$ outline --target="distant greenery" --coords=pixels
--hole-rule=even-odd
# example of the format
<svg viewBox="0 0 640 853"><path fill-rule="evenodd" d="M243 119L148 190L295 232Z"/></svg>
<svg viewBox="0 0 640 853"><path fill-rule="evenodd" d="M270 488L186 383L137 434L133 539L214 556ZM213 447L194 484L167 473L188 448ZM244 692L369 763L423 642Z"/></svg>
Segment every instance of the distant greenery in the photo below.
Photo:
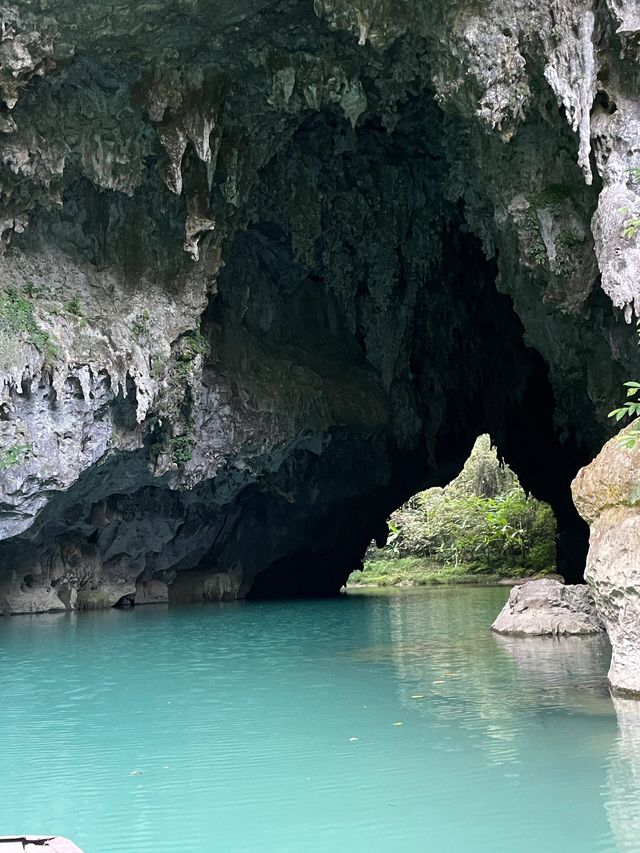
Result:
<svg viewBox="0 0 640 853"><path fill-rule="evenodd" d="M180 340L180 346L176 355L176 375L179 381L184 381L188 376L192 368L193 362L198 355L207 356L210 351L209 342L199 331L190 331L182 336Z"/></svg>
<svg viewBox="0 0 640 853"><path fill-rule="evenodd" d="M418 494L391 516L389 542L382 550L370 549L363 574L353 574L350 581L386 585L403 582L430 583L494 581L503 578L547 573L555 570L556 521L550 506L524 494L513 471L500 463L488 436L480 436L461 474L447 488L432 488Z"/></svg>
<svg viewBox="0 0 640 853"><path fill-rule="evenodd" d="M393 559L387 558L372 559L366 562L365 573L354 573L350 579L351 583L364 583L381 587L403 585L425 585L483 583L495 583L507 577L520 577L527 573L520 569L515 569L511 572L502 571L493 573L483 572L472 572L467 567L442 565L421 557L398 557Z"/></svg>

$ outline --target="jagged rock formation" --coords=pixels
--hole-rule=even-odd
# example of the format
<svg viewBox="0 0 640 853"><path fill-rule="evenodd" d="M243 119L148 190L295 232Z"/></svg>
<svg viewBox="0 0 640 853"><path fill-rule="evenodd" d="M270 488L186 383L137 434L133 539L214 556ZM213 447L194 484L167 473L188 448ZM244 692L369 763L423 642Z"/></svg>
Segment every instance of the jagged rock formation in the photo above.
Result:
<svg viewBox="0 0 640 853"><path fill-rule="evenodd" d="M0 262L0 611L99 606L127 602L337 591L373 537L383 540L387 514L420 488L446 482L458 471L478 433L489 431L525 486L554 506L560 528L559 567L569 579L581 577L587 530L573 509L568 483L607 436L606 414L638 359L626 320L638 306L640 168L637 11L633 0L509 1L262 0L106 5L59 0L52 9L30 0L0 6L0 228L4 253Z"/></svg>
<svg viewBox="0 0 640 853"><path fill-rule="evenodd" d="M585 576L591 588L598 612L604 623L612 645L612 658L608 681L618 693L640 696L640 445L631 450L624 447L617 437L608 442L594 461L580 471L572 485L575 503L583 517L590 525L591 535Z"/></svg>
<svg viewBox="0 0 640 853"><path fill-rule="evenodd" d="M556 580L546 578L531 581L512 588L508 599L491 627L496 633L520 636L565 635L584 635L600 633L603 629L587 584L565 585Z"/></svg>

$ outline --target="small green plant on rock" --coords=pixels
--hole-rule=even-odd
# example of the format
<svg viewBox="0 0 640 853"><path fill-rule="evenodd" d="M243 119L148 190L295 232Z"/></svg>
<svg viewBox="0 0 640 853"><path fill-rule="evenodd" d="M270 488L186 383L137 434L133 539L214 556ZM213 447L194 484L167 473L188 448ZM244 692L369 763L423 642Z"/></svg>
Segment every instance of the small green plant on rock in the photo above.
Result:
<svg viewBox="0 0 640 853"><path fill-rule="evenodd" d="M167 357L162 353L153 353L150 358L150 372L151 378L157 381L161 380L166 375L167 367Z"/></svg>
<svg viewBox="0 0 640 853"><path fill-rule="evenodd" d="M547 262L547 250L540 231L540 225L536 211L531 207L525 215L523 225L525 233L529 240L529 251L536 266L544 266Z"/></svg>
<svg viewBox="0 0 640 853"><path fill-rule="evenodd" d="M191 460L192 456L192 444L190 438L185 435L175 436L172 442L172 459L176 464L181 465Z"/></svg>
<svg viewBox="0 0 640 853"><path fill-rule="evenodd" d="M575 268L573 256L573 252L581 245L581 241L568 230L563 230L558 235L555 242L556 255L555 266L555 270L558 275L565 276L569 276Z"/></svg>
<svg viewBox="0 0 640 853"><path fill-rule="evenodd" d="M139 340L148 336L150 332L150 315L149 310L145 308L144 310L135 317L132 327L133 335Z"/></svg>
<svg viewBox="0 0 640 853"><path fill-rule="evenodd" d="M182 348L178 355L178 360L183 361L191 361L198 355L209 355L209 341L199 332L193 331L186 334L182 337Z"/></svg>
<svg viewBox="0 0 640 853"><path fill-rule="evenodd" d="M626 239L632 239L640 233L640 215L633 215L624 222L622 234Z"/></svg>
<svg viewBox="0 0 640 853"><path fill-rule="evenodd" d="M561 211L562 204L571 198L571 189L568 185L562 184L553 184L540 191L532 200L533 205L536 210L548 209L553 215L558 215Z"/></svg>
<svg viewBox="0 0 640 853"><path fill-rule="evenodd" d="M191 370L192 364L197 355L207 356L210 352L209 341L199 332L193 331L187 333L181 337L176 355L176 368L177 378L182 381L187 378Z"/></svg>
<svg viewBox="0 0 640 853"><path fill-rule="evenodd" d="M523 221L523 230L528 240L528 252L536 266L547 266L549 262L547 248L543 239L539 215L541 211L546 211L554 217L559 217L567 203L571 201L572 195L571 186L559 183L550 185L528 199L530 206L525 215ZM578 239L569 231L563 229L556 239L556 258L554 271L557 275L564 276L570 275L575 266L573 259L573 251L582 241Z"/></svg>
<svg viewBox="0 0 640 853"><path fill-rule="evenodd" d="M5 470L15 466L23 462L26 456L32 452L33 447L31 443L23 444L18 443L10 447L6 448L0 450L0 470Z"/></svg>
<svg viewBox="0 0 640 853"><path fill-rule="evenodd" d="M82 314L79 297L76 295L70 299L65 301L63 304L64 309L69 313L77 317L81 317Z"/></svg>
<svg viewBox="0 0 640 853"><path fill-rule="evenodd" d="M627 399L623 405L611 411L608 416L610 418L615 418L616 423L627 417L636 417L640 416L640 399L634 400L630 398L638 397L640 390L640 383L635 381L628 381L623 384L627 389ZM633 449L640 440L640 424L626 431L617 437L620 445L628 449ZM636 320L636 325L638 332L638 343L640 346L640 320Z"/></svg>
<svg viewBox="0 0 640 853"><path fill-rule="evenodd" d="M49 333L39 327L35 319L33 305L29 300L21 296L13 289L7 288L4 292L0 292L0 331L9 334L22 333L27 339L32 344L42 353L48 363L53 363L60 355L60 349Z"/></svg>

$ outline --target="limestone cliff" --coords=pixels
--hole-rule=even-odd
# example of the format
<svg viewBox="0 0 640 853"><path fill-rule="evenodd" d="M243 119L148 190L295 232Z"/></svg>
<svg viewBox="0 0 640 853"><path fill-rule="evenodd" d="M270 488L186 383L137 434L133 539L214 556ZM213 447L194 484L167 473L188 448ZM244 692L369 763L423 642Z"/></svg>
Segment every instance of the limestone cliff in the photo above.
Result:
<svg viewBox="0 0 640 853"><path fill-rule="evenodd" d="M640 444L630 450L623 446L617 437L608 442L594 461L580 471L572 486L576 506L591 528L590 545L587 563L586 578L591 588L597 609L604 623L612 645L612 659L608 679L618 692L640 697Z"/></svg>
<svg viewBox="0 0 640 853"><path fill-rule="evenodd" d="M638 360L628 321L640 307L640 128L638 12L634 0L490 0L280 0L161 0L149 4L22 0L0 7L0 378L0 612L101 605L175 597L190 599L335 591L359 561L371 537L383 538L387 514L416 490L454 476L478 433L489 431L526 486L555 506L561 532L559 562L568 578L581 576L587 530L573 509L568 483L608 435L606 415Z"/></svg>

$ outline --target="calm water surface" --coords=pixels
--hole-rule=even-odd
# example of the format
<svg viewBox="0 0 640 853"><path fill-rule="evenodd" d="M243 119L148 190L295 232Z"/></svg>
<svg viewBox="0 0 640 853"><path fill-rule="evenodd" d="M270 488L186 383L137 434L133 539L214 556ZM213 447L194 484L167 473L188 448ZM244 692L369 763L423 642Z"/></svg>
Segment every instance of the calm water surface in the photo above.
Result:
<svg viewBox="0 0 640 853"><path fill-rule="evenodd" d="M634 703L612 702L605 687L608 647L600 639L519 640L494 637L487 628L508 595L505 589L456 587L378 594L353 593L336 601L243 604L167 610L160 608L0 619L0 833L54 832L69 836L90 853L212 853L219 851L382 851L491 851L495 853L556 853L640 850L640 715Z"/></svg>

